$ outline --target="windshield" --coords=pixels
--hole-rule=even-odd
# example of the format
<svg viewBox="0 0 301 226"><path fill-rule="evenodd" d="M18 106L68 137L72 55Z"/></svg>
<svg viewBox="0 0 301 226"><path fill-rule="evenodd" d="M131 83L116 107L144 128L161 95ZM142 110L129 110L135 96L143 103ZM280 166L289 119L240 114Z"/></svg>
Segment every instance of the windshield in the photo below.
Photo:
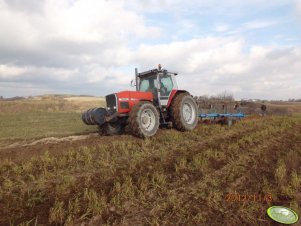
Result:
<svg viewBox="0 0 301 226"><path fill-rule="evenodd" d="M154 92L156 91L157 83L157 76L155 75L151 76L150 76L143 78L140 79L139 90L139 91L148 92Z"/></svg>

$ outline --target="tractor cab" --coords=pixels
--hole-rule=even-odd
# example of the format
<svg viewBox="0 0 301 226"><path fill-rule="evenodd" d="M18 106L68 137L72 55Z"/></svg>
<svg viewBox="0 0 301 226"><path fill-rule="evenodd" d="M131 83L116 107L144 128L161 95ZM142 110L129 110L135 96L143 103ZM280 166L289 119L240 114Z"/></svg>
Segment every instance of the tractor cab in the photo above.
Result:
<svg viewBox="0 0 301 226"><path fill-rule="evenodd" d="M178 88L175 77L176 73L169 72L166 70L161 68L160 64L158 69L153 69L145 72L139 73L138 73L136 69L136 91L147 92L152 92L154 97L154 101L156 105L157 104L161 106L167 106L168 104L169 97L171 96L173 91L175 92Z"/></svg>

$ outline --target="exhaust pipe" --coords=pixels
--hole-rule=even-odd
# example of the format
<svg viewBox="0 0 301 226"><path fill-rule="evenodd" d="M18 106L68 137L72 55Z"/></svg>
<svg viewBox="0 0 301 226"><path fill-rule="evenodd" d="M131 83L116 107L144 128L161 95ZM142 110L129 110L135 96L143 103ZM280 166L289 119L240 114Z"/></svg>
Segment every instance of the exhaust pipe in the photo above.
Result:
<svg viewBox="0 0 301 226"><path fill-rule="evenodd" d="M86 111L82 114L82 121L87 125L101 125L105 123L105 121L106 113L107 113L105 108L92 108Z"/></svg>

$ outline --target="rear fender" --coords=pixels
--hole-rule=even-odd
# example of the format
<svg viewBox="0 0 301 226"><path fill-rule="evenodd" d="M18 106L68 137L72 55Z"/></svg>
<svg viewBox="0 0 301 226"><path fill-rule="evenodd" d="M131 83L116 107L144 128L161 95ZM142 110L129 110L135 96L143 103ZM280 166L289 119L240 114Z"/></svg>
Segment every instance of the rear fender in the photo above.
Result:
<svg viewBox="0 0 301 226"><path fill-rule="evenodd" d="M178 94L182 93L186 93L190 95L190 93L188 91L184 90L172 90L171 95L170 93L170 97L168 101L167 108L169 107L172 102L172 101Z"/></svg>

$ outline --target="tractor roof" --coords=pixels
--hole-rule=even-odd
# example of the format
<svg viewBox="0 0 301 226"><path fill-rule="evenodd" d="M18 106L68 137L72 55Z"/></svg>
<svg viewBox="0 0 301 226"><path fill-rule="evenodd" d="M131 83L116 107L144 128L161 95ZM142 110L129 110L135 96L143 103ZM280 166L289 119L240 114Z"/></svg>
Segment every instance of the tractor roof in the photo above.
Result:
<svg viewBox="0 0 301 226"><path fill-rule="evenodd" d="M175 75L177 75L177 73L169 72L167 70L163 69L162 70L156 69L151 69L153 70L149 70L144 72L137 73L139 74L137 76L141 78L144 77L150 76L152 75L156 75L156 74L161 72L161 73L165 74L167 73L171 73Z"/></svg>

